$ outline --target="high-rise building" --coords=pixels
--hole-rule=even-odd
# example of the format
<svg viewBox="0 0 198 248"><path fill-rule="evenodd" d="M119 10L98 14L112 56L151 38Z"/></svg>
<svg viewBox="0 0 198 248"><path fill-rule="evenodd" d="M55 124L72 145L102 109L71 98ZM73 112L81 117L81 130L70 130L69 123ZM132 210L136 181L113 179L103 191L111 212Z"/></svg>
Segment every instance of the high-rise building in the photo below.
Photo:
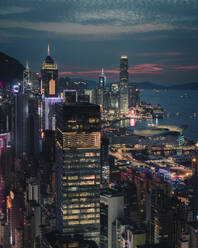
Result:
<svg viewBox="0 0 198 248"><path fill-rule="evenodd" d="M136 87L135 85L132 85L128 86L128 106L129 108L133 107L137 107L135 106L140 103L140 98L139 91Z"/></svg>
<svg viewBox="0 0 198 248"><path fill-rule="evenodd" d="M104 110L104 97L106 82L106 76L105 76L103 68L102 67L102 71L99 77L99 81L97 91L97 104L99 104Z"/></svg>
<svg viewBox="0 0 198 248"><path fill-rule="evenodd" d="M120 97L119 101L120 99L119 105L120 103L119 110L120 108L120 113L127 113L128 111L128 57L126 56L121 56L120 59Z"/></svg>
<svg viewBox="0 0 198 248"><path fill-rule="evenodd" d="M27 136L28 142L27 140L28 148L28 155L34 157L34 158L38 158L40 153L40 138L39 125L39 121L38 106L39 100L37 96L30 95L28 101L28 111L27 132Z"/></svg>
<svg viewBox="0 0 198 248"><path fill-rule="evenodd" d="M86 87L87 87L87 82L83 81L76 81L72 83L72 89L75 89L77 91L78 95L84 95Z"/></svg>
<svg viewBox="0 0 198 248"><path fill-rule="evenodd" d="M56 105L56 162L57 202L57 229L65 234L65 235L82 237L87 240L92 240L99 244L100 230L100 141L100 106L87 103L60 103Z"/></svg>
<svg viewBox="0 0 198 248"><path fill-rule="evenodd" d="M109 102L108 109L112 111L112 110L117 111L119 110L119 87L117 83L111 83L110 86L109 98Z"/></svg>
<svg viewBox="0 0 198 248"><path fill-rule="evenodd" d="M7 101L2 101L0 104L0 133L8 133L10 131L11 127L10 128L11 120L11 102Z"/></svg>
<svg viewBox="0 0 198 248"><path fill-rule="evenodd" d="M119 90L118 83L111 83L110 86L110 92L113 93L118 93Z"/></svg>
<svg viewBox="0 0 198 248"><path fill-rule="evenodd" d="M51 58L50 53L49 44L48 47L48 55L42 65L41 74L41 93L45 93L43 94L48 97L57 95L57 89L58 71L57 64L55 64L53 59Z"/></svg>
<svg viewBox="0 0 198 248"><path fill-rule="evenodd" d="M36 158L38 158L40 152L39 139L39 124L38 103L38 99L37 97L30 94L20 94L20 93L14 96L14 138L16 156L18 157L22 157L26 155L32 156Z"/></svg>
<svg viewBox="0 0 198 248"><path fill-rule="evenodd" d="M112 245L113 237L112 223L118 218L123 217L124 213L124 196L119 192L112 190L108 190L110 191L103 192L101 196L101 244L100 242L101 247L106 248L110 248L115 247Z"/></svg>
<svg viewBox="0 0 198 248"><path fill-rule="evenodd" d="M41 130L54 130L55 132L55 104L60 102L64 102L64 98L62 97L42 97L41 106Z"/></svg>
<svg viewBox="0 0 198 248"><path fill-rule="evenodd" d="M106 76L105 76L103 68L102 67L101 75L100 73L99 80L99 88L105 88L106 86Z"/></svg>
<svg viewBox="0 0 198 248"><path fill-rule="evenodd" d="M15 139L14 137L15 143L15 148L16 156L18 157L22 157L28 153L28 146L27 142L28 142L27 138L28 130L27 132L28 123L27 125L29 113L28 99L28 95L24 94L14 95L15 103Z"/></svg>
<svg viewBox="0 0 198 248"><path fill-rule="evenodd" d="M30 89L31 84L30 79L31 75L30 77L30 72L28 62L26 63L26 67L24 71L23 72L23 90Z"/></svg>

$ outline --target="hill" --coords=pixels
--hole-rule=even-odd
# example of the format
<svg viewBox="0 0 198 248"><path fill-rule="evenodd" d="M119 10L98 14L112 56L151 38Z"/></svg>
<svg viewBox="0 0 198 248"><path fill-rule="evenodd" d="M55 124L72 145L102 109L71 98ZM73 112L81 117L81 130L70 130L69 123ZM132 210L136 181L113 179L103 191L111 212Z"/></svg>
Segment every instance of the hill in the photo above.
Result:
<svg viewBox="0 0 198 248"><path fill-rule="evenodd" d="M1 52L0 53L0 80L3 84L8 83L10 83L14 81L15 80L22 80L24 67L19 61L14 58L11 57Z"/></svg>
<svg viewBox="0 0 198 248"><path fill-rule="evenodd" d="M140 82L138 83L134 83L138 89L165 89L168 88L162 85L156 84L155 84L151 82Z"/></svg>
<svg viewBox="0 0 198 248"><path fill-rule="evenodd" d="M198 82L192 82L188 83L182 84L170 86L169 89L180 90L198 90Z"/></svg>

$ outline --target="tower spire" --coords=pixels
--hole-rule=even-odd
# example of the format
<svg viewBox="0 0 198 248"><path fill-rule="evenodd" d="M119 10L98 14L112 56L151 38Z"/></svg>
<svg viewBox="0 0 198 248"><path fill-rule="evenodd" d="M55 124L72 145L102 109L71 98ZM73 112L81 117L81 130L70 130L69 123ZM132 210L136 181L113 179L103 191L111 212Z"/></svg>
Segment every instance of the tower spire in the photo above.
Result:
<svg viewBox="0 0 198 248"><path fill-rule="evenodd" d="M101 74L103 75L104 74L104 70L102 66L102 70Z"/></svg>
<svg viewBox="0 0 198 248"><path fill-rule="evenodd" d="M26 63L26 70L29 70L29 65L27 60Z"/></svg>
<svg viewBox="0 0 198 248"><path fill-rule="evenodd" d="M48 56L50 56L50 47L48 42Z"/></svg>

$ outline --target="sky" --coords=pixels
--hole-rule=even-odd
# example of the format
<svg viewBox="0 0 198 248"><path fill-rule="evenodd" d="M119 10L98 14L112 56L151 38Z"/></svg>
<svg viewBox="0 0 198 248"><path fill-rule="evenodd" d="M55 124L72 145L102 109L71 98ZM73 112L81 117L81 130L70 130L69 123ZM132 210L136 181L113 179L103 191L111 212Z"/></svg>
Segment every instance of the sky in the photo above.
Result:
<svg viewBox="0 0 198 248"><path fill-rule="evenodd" d="M127 55L129 60L129 68L130 82L137 82L150 81L164 85L193 82L198 82L198 0L0 0L0 51L5 53L17 59L24 64L28 61L31 70L35 72L39 72L43 61L47 55L47 50L48 42L50 45L50 54L57 64L61 76L79 77L96 80L103 67L107 77L108 82L119 81L119 64L121 55Z"/></svg>

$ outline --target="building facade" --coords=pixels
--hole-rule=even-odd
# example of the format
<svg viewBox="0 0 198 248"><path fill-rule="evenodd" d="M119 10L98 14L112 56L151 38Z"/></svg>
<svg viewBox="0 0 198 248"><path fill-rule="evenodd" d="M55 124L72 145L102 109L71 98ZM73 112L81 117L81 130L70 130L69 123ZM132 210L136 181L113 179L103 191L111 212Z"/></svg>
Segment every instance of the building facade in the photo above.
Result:
<svg viewBox="0 0 198 248"><path fill-rule="evenodd" d="M128 111L128 57L126 56L121 56L120 59L120 88L119 109L121 114L127 113Z"/></svg>
<svg viewBox="0 0 198 248"><path fill-rule="evenodd" d="M75 236L81 237L87 240L92 240L99 244L100 230L100 108L96 105L85 103L61 103L56 106L56 163L57 201L57 226L58 230L66 235L74 237Z"/></svg>
<svg viewBox="0 0 198 248"><path fill-rule="evenodd" d="M48 55L44 61L42 65L41 74L41 94L43 94L47 97L52 97L56 95L57 95L57 91L58 87L57 88L58 74L58 68L54 61L51 57L50 55L49 44L48 46Z"/></svg>

